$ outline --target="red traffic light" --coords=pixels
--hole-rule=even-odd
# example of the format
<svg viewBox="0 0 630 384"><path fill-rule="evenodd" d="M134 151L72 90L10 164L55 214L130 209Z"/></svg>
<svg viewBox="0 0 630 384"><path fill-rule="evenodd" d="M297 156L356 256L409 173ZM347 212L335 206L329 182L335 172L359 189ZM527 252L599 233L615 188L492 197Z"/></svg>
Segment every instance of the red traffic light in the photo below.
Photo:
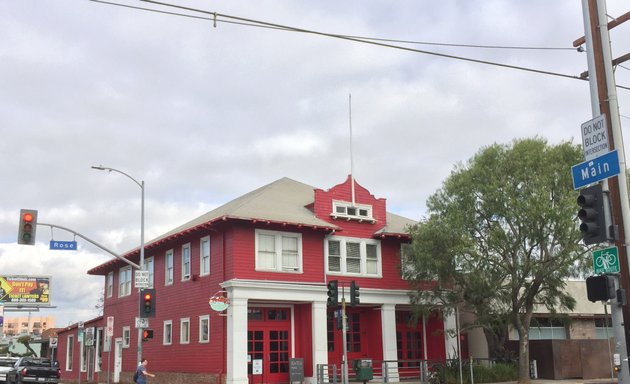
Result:
<svg viewBox="0 0 630 384"><path fill-rule="evenodd" d="M37 220L37 210L22 209L20 212L20 216L18 232L18 244L31 245L35 245L35 239Z"/></svg>
<svg viewBox="0 0 630 384"><path fill-rule="evenodd" d="M149 301L150 301L152 297L150 293L146 293L144 296L144 300Z"/></svg>

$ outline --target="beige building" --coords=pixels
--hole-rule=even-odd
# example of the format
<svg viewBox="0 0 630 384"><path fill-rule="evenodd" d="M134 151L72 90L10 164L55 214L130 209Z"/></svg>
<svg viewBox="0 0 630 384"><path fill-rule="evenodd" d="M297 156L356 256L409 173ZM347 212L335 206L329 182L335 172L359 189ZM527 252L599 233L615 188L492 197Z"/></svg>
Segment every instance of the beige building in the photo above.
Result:
<svg viewBox="0 0 630 384"><path fill-rule="evenodd" d="M553 316L543 307L536 307L530 330L529 340L560 340L607 339L613 337L613 332L610 321L610 306L607 315L604 305L600 302L593 303L588 300L585 281L568 280L565 290L576 300L576 308L570 312L558 312L566 318ZM483 331L478 328L468 330L469 341L469 355L475 357L488 357L488 350ZM509 340L518 340L518 335L516 329L510 329ZM471 314L462 313L462 324L471 320Z"/></svg>
<svg viewBox="0 0 630 384"><path fill-rule="evenodd" d="M16 317L13 316L4 318L4 324L2 330L4 336L12 336L21 334L25 334L41 335L46 330L54 327L55 320L54 316L24 316Z"/></svg>

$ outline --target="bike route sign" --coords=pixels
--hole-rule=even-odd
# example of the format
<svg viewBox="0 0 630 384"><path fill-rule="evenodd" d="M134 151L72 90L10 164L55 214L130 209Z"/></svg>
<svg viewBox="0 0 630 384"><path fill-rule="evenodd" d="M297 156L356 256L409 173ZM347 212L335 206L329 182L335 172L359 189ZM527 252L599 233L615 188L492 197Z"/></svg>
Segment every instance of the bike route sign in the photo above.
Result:
<svg viewBox="0 0 630 384"><path fill-rule="evenodd" d="M597 250L593 251L593 260L594 272L595 274L608 273L619 273L620 271L618 253L617 247L611 247L605 249Z"/></svg>

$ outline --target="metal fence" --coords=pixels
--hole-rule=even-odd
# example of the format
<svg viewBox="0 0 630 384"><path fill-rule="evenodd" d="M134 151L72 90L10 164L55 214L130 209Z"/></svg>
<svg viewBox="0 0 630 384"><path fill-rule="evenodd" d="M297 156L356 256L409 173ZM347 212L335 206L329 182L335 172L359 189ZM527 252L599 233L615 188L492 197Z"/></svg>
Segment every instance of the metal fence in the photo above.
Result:
<svg viewBox="0 0 630 384"><path fill-rule="evenodd" d="M401 360L373 361L373 368L374 378L369 382L376 383L406 383L404 384L422 383L439 384L444 376L444 370L448 367L459 369L462 376L465 377L464 381L473 384L475 383L473 371L473 366L481 365L491 367L495 365L496 361L489 359L466 359L461 361L461 368L459 359L443 360L419 360ZM341 375L342 369L333 364L319 364L317 367L317 384L335 384L343 382ZM356 376L352 369L349 369L349 374L348 381L356 381Z"/></svg>

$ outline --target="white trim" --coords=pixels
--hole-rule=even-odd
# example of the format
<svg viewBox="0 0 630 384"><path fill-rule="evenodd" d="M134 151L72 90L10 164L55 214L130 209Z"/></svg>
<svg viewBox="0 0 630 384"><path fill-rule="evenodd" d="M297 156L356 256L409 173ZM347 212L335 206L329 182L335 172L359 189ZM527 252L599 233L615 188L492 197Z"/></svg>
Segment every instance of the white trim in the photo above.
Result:
<svg viewBox="0 0 630 384"><path fill-rule="evenodd" d="M122 327L122 347L124 348L128 348L130 347L131 333L130 326L126 326ZM127 333L127 337L126 335Z"/></svg>
<svg viewBox="0 0 630 384"><path fill-rule="evenodd" d="M165 345L172 345L173 337L173 331L172 320L166 320L164 321L163 322L163 337L162 344ZM170 329L170 340L167 341L167 334L166 330L167 326L168 325Z"/></svg>
<svg viewBox="0 0 630 384"><path fill-rule="evenodd" d="M131 283L132 285L132 277L131 266L126 266L119 269L118 278L118 297L125 297L131 295L132 288ZM122 278L124 274L125 279L124 284ZM124 289L120 288L124 287Z"/></svg>
<svg viewBox="0 0 630 384"><path fill-rule="evenodd" d="M149 287L147 288L154 288L155 282L155 258L153 256L146 258L144 261L144 270L149 272ZM151 266L150 270L148 267L146 267L150 265Z"/></svg>
<svg viewBox="0 0 630 384"><path fill-rule="evenodd" d="M378 278L382 278L382 253L380 240L361 238L334 236L330 236L325 239L324 246L325 265L327 273L333 275L346 275ZM348 271L347 248L348 243L359 243L359 253L360 257L359 264L359 272ZM334 241L339 242L340 248L340 271L331 271L329 263L329 241ZM367 254L367 245L376 245L376 254L377 258L376 263L376 273L367 273L367 267L368 263Z"/></svg>
<svg viewBox="0 0 630 384"><path fill-rule="evenodd" d="M255 271L292 273L303 273L303 261L302 238L302 234L295 232L271 231L269 230L255 229ZM275 254L273 267L266 267L261 265L261 261L259 255L259 238L261 235L274 237L274 250ZM283 267L283 259L282 244L283 238L293 238L297 240L297 261L296 259L297 266L293 267Z"/></svg>
<svg viewBox="0 0 630 384"><path fill-rule="evenodd" d="M203 316L199 316L199 343L209 343L210 339L210 316L208 315L201 315ZM207 329L206 335L207 333L207 339L205 340L202 339L202 335L204 334L203 329L203 325L202 325L204 320L207 321Z"/></svg>
<svg viewBox="0 0 630 384"><path fill-rule="evenodd" d="M165 286L172 285L174 281L174 253L173 249L170 249L165 252ZM168 261L170 255L171 266L170 264L171 272L170 277L169 274L169 266Z"/></svg>
<svg viewBox="0 0 630 384"><path fill-rule="evenodd" d="M73 355L74 349L73 351L74 343L74 335L70 333L67 337L66 342L67 340L66 349L66 359L65 370L69 372L73 370L73 360L74 356Z"/></svg>
<svg viewBox="0 0 630 384"><path fill-rule="evenodd" d="M191 256L192 250L190 242L182 245L180 258L181 262L181 281L186 281L191 279L192 271L192 254ZM184 263L185 250L187 250L188 262L188 271L185 270L185 261Z"/></svg>
<svg viewBox="0 0 630 384"><path fill-rule="evenodd" d="M200 257L199 274L201 276L209 275L211 270L211 240L210 236L205 236L200 239L200 248L199 253ZM203 270L204 262L204 252L203 245L206 240L208 244L208 267L207 265L208 270L206 271Z"/></svg>
<svg viewBox="0 0 630 384"><path fill-rule="evenodd" d="M191 335L190 328L190 318L181 318L180 321L180 344L190 344L190 333ZM185 334L184 331L184 324L187 324L187 331ZM185 339L184 341L184 337L185 335Z"/></svg>
<svg viewBox="0 0 630 384"><path fill-rule="evenodd" d="M360 204L354 203L338 200L332 200L332 211L330 215L333 219L337 219L356 220L360 222L365 221L372 223L376 222L373 216L373 210L372 205L364 204ZM366 214L361 214L364 210ZM354 213L350 212L351 210L354 210Z"/></svg>

